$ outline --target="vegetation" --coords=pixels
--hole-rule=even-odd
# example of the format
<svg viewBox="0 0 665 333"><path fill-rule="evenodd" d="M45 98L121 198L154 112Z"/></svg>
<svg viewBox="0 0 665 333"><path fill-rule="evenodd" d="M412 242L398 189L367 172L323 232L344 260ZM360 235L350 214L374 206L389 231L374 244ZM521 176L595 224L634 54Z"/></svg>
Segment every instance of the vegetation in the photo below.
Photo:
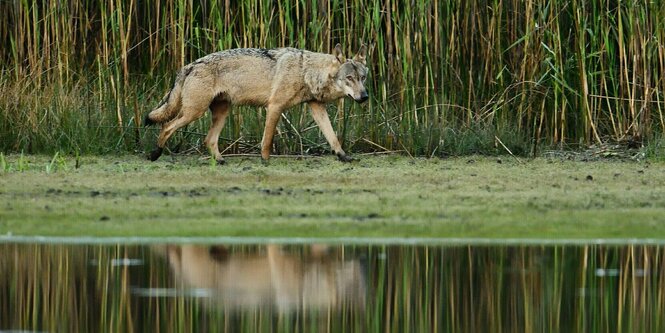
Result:
<svg viewBox="0 0 665 333"><path fill-rule="evenodd" d="M344 143L352 152L394 150L425 156L467 153L492 153L503 150L498 141L517 154L536 153L541 145L588 144L611 141L641 142L663 132L665 121L663 117L665 82L665 7L657 1L589 1L572 0L444 1L420 0L409 2L369 0L280 1L264 0L222 1L186 1L84 0L52 1L0 1L0 11L6 14L0 27L0 105L0 151L23 152L105 153L149 149L140 144L153 144L155 132L140 129L140 119L164 96L178 67L210 52L237 47L273 47L290 46L325 52L340 41L349 55L363 42L371 44L369 55L371 101L365 106L352 106L347 102L329 108ZM306 111L299 108L287 113L280 126L275 149L281 153L319 153L329 150ZM263 126L261 112L236 110L221 138L226 153L256 152ZM172 142L171 150L198 149L209 124L208 119L191 126Z"/></svg>
<svg viewBox="0 0 665 333"><path fill-rule="evenodd" d="M168 157L154 164L135 156L104 158L83 156L77 159L60 155L40 157L13 155L0 159L4 168L0 181L0 235L105 236L236 236L259 237L429 237L562 238L665 238L665 225L661 223L665 204L665 180L662 176L663 162L637 163L579 162L556 159L537 159L530 161L475 157L444 159L414 159L392 156L377 157L363 156L353 165L338 163L333 157L304 159L276 158L266 167L256 158L229 158L228 165L220 168L196 157L177 158L174 164Z"/></svg>

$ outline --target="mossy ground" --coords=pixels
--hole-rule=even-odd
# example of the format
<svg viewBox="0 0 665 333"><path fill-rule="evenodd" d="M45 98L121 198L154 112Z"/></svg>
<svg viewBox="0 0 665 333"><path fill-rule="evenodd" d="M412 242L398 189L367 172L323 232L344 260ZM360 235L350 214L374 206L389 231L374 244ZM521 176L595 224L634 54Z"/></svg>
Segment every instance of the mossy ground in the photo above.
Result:
<svg viewBox="0 0 665 333"><path fill-rule="evenodd" d="M444 159L414 159L398 156L361 156L355 163L343 164L331 157L293 158L273 158L266 167L258 158L229 157L225 166L214 166L197 156L165 156L154 164L140 156L82 157L78 161L73 157L23 156L3 156L0 177L0 234L71 236L260 236L283 237L423 237L564 238L664 238L665 232L665 162L578 162L554 159L517 160L512 158L467 157Z"/></svg>

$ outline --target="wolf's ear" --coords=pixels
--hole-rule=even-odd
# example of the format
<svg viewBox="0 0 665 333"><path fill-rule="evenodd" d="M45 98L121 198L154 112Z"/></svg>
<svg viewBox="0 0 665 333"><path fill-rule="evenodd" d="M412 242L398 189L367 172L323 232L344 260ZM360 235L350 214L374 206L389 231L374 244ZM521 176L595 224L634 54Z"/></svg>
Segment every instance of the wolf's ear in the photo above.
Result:
<svg viewBox="0 0 665 333"><path fill-rule="evenodd" d="M338 42L332 52L332 53L336 58L339 63L344 63L346 60L342 52L342 48L340 44Z"/></svg>
<svg viewBox="0 0 665 333"><path fill-rule="evenodd" d="M354 57L353 59L354 61L362 63L364 66L366 63L366 54L367 48L365 44L362 44L359 51L358 52Z"/></svg>

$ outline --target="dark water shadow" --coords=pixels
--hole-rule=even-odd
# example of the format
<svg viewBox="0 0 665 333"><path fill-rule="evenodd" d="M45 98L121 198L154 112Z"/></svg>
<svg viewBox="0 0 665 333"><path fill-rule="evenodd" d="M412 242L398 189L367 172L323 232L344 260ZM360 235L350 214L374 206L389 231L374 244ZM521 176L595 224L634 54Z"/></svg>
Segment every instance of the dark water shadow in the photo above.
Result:
<svg viewBox="0 0 665 333"><path fill-rule="evenodd" d="M665 331L664 247L647 245L503 246L461 245L448 246L322 245L180 244L76 245L0 243L0 330L18 330L60 332L196 332L218 331L237 332L275 331L450 332L521 332L544 331L590 332L609 331Z"/></svg>

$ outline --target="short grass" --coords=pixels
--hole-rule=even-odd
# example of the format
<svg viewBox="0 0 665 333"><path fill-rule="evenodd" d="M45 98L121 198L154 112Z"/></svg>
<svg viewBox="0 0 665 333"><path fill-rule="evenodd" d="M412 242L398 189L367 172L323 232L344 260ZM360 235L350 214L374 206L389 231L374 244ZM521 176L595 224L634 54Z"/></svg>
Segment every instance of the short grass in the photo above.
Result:
<svg viewBox="0 0 665 333"><path fill-rule="evenodd" d="M540 158L532 160L475 156L445 159L412 159L400 156L359 156L359 160L351 164L339 163L332 156L300 159L277 157L264 166L257 157L229 157L225 166L214 166L198 156L165 156L154 164L139 156L91 157L33 156L11 155L0 159L0 234L70 236L260 236L283 237L406 237L579 238L665 238L665 162L581 162Z"/></svg>

